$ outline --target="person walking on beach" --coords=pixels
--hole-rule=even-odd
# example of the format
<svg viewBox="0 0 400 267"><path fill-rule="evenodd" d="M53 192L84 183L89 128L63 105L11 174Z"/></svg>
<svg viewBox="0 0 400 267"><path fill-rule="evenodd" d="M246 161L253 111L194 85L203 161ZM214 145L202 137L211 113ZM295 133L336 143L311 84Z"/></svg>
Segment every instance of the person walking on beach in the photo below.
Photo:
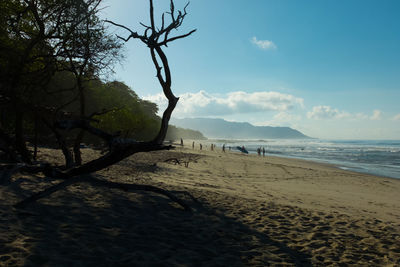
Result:
<svg viewBox="0 0 400 267"><path fill-rule="evenodd" d="M225 152L225 144L223 144L222 149L223 152Z"/></svg>
<svg viewBox="0 0 400 267"><path fill-rule="evenodd" d="M263 147L262 149L263 157L265 157L265 148Z"/></svg>
<svg viewBox="0 0 400 267"><path fill-rule="evenodd" d="M202 150L202 144L200 142L200 150Z"/></svg>
<svg viewBox="0 0 400 267"><path fill-rule="evenodd" d="M181 146L183 146L183 139L181 137L181 140L180 138Z"/></svg>
<svg viewBox="0 0 400 267"><path fill-rule="evenodd" d="M194 149L195 143L193 140L192 145L192 149Z"/></svg>

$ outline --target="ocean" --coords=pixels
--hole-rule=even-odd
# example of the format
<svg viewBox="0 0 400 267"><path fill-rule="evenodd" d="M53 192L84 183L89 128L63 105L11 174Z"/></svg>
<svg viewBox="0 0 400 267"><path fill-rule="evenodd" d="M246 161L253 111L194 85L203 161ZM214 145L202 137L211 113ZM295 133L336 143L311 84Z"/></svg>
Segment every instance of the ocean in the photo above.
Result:
<svg viewBox="0 0 400 267"><path fill-rule="evenodd" d="M227 149L230 145L233 150L237 150L235 146L244 146L252 154L257 154L257 147L264 147L266 151L266 155L303 159L332 164L342 169L386 177L396 178L400 179L400 140L330 140L310 139L298 140L275 139L271 140L208 140L220 147L225 143Z"/></svg>

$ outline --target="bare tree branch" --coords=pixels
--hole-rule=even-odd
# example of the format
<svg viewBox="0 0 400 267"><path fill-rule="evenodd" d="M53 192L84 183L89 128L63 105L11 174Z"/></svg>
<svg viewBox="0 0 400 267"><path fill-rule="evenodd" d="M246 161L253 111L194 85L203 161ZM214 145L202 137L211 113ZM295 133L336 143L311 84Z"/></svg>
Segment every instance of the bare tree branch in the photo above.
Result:
<svg viewBox="0 0 400 267"><path fill-rule="evenodd" d="M187 37L193 33L196 32L196 29L193 30L186 34L174 37L171 38L163 41L164 42L158 43L161 45L165 45L166 47L168 43L176 40L179 39Z"/></svg>
<svg viewBox="0 0 400 267"><path fill-rule="evenodd" d="M187 37L196 31L195 29L185 34L172 37L168 37L170 33L173 29L178 29L182 24L186 15L187 15L186 9L189 3L186 4L183 12L180 10L175 18L175 8L173 0L170 1L170 12L166 12L170 15L171 21L169 25L165 27L164 13L162 14L161 21L161 28L157 30L154 20L154 12L153 1L150 0L150 22L151 26L148 26L142 23L141 24L145 29L144 35L140 35L127 27L108 20L105 21L115 26L125 29L131 34L126 38L118 37L127 42L130 38L139 39L149 47L153 63L156 69L156 75L163 90L164 94L168 100L168 106L163 114L160 131L154 140L157 143L162 143L165 138L168 127L168 123L172 113L179 99L172 94L171 85L172 85L171 74L167 58L161 47L166 46L170 42ZM161 64L158 62L157 55L161 60ZM150 36L146 35L149 30L151 31ZM161 70L164 70L164 77L162 74ZM160 38L164 41L159 42Z"/></svg>

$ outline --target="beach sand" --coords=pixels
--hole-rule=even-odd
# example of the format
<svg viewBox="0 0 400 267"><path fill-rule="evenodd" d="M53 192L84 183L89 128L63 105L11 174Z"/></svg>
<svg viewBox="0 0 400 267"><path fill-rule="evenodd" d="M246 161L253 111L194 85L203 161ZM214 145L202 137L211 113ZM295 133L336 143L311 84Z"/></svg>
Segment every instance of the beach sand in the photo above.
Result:
<svg viewBox="0 0 400 267"><path fill-rule="evenodd" d="M73 185L33 204L22 210L14 209L12 205L35 192L58 182L39 175L18 174L13 176L11 184L0 187L0 266L269 266L400 266L400 180L373 176L346 171L331 166L300 160L242 154L228 151L224 154L219 147L214 151L193 149L188 142L183 148L178 146L175 150L136 154L114 166L93 175L99 178L128 183L150 184L173 191L193 208L193 213L184 211L181 207L164 196L147 192L129 192L81 184ZM62 162L62 157L58 151L41 148L40 153L42 159ZM92 157L98 152L83 148L84 158ZM177 191L186 191L195 196L195 200ZM175 157L181 164L171 161L164 161Z"/></svg>

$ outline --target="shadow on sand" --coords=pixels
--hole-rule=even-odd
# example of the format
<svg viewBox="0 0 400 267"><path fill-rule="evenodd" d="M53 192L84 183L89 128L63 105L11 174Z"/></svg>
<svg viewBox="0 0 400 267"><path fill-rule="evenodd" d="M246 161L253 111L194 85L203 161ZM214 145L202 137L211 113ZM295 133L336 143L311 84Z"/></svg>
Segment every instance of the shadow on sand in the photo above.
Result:
<svg viewBox="0 0 400 267"><path fill-rule="evenodd" d="M310 255L291 249L284 243L273 240L267 234L251 229L237 218L228 217L225 211L209 204L201 206L193 202L191 204L197 209L192 213L185 212L168 199L152 193L132 193L80 185L75 185L68 189L56 193L50 197L33 204L21 211L11 208L11 201L21 197L20 195L5 201L1 205L1 231L0 262L10 265L27 266L250 266L265 266L271 264L286 264L298 266L311 266Z"/></svg>

